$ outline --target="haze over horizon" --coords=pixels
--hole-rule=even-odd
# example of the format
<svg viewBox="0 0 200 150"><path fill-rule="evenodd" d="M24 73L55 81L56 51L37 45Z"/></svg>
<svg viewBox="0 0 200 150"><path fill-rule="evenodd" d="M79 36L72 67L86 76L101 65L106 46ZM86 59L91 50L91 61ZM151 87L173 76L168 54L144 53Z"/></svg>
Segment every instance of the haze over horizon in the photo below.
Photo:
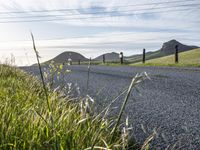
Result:
<svg viewBox="0 0 200 150"><path fill-rule="evenodd" d="M197 0L175 0L171 1L163 0L155 1L143 0L136 2L129 0L110 0L109 2L105 0L87 0L83 1L79 0L70 0L66 1L62 0L55 1L51 0L9 0L11 1L0 0L0 59L1 61L13 54L15 57L17 65L30 65L36 62L35 56L32 47L30 32L34 34L37 48L41 56L41 60L44 61L48 60L65 51L71 51L78 52L87 57L91 57L93 58L103 53L112 52L118 52L123 51L125 55L131 55L141 53L143 48L145 48L149 51L157 50L161 48L163 42L175 39L187 45L195 45L200 46L200 41L199 26L200 20L199 16L200 12L200 2Z"/></svg>

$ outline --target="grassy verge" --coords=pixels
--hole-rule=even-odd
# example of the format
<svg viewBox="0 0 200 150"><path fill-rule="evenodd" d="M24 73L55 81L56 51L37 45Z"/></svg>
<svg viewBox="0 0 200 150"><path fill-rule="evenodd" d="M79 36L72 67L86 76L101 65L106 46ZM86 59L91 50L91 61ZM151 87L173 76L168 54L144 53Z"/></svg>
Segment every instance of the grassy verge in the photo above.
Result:
<svg viewBox="0 0 200 150"><path fill-rule="evenodd" d="M200 67L200 49L194 49L196 50L192 50L185 52L183 52L179 53L179 63L175 63L175 57L176 56L172 55L167 56L154 59L148 60L147 60L145 64L141 63L142 62L129 64L132 66L168 66L185 67Z"/></svg>
<svg viewBox="0 0 200 150"><path fill-rule="evenodd" d="M0 116L1 120L0 125L0 149L64 149L73 150L91 149L92 146L97 149L122 149L123 139L119 132L115 134L114 138L111 143L109 142L111 138L111 132L110 128L112 120L110 120L103 118L99 115L93 115L87 112L89 106L87 101L81 100L79 102L75 102L65 97L61 97L59 93L51 91L49 93L49 100L52 111L49 113L44 92L41 84L36 78L29 75L18 69L4 65L0 65ZM52 124L52 116L54 121Z"/></svg>

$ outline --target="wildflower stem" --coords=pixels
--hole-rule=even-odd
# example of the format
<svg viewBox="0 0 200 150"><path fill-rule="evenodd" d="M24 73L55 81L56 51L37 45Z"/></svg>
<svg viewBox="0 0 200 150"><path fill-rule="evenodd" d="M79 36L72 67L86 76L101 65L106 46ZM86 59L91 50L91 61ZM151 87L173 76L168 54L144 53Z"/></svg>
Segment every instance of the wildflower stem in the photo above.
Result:
<svg viewBox="0 0 200 150"><path fill-rule="evenodd" d="M40 73L43 86L44 91L46 98L48 109L50 113L51 111L51 109L49 101L48 94L45 84L43 75L40 62L39 60L39 56L37 50L36 49L34 37L32 33L31 34L33 44L33 48L35 52L36 56L39 69Z"/></svg>

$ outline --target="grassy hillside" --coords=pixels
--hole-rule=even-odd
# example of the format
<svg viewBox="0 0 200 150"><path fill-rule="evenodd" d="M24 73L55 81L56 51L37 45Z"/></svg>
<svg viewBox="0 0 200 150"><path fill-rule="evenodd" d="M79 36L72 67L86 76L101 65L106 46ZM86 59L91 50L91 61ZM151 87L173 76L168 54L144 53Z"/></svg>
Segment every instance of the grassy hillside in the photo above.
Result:
<svg viewBox="0 0 200 150"><path fill-rule="evenodd" d="M167 54L162 54L161 51L157 51L153 52L147 52L146 55L146 60L147 60L160 57L164 56ZM141 54L137 55L134 55L126 58L127 61L132 63L141 62L142 60L143 55Z"/></svg>
<svg viewBox="0 0 200 150"><path fill-rule="evenodd" d="M173 55L171 55L167 56L154 59L148 60L147 60L145 64L140 63L142 62L136 63L131 64L131 65L144 66L142 65L149 66L199 66L200 68L200 49L193 49L195 50L186 51L188 52L183 52L179 53L179 63L177 64L174 63L175 59L174 53Z"/></svg>
<svg viewBox="0 0 200 150"><path fill-rule="evenodd" d="M48 99L51 109L49 109L46 100L46 96L41 84L38 79L18 69L4 65L0 65L0 119L1 117L0 126L0 149L4 150L11 149L27 150L28 149L38 149L42 150L46 149L73 150L93 149L93 145L97 149L120 149L127 146L127 140L125 140L127 135L120 135L119 132L115 132L113 140L111 142L111 135L113 138L113 135L110 128L113 121L105 118L92 112L92 105L89 99L78 99L77 101L73 101L67 97L60 94L62 92L48 89Z"/></svg>
<svg viewBox="0 0 200 150"><path fill-rule="evenodd" d="M175 46L178 46L179 50L179 52L184 52L188 51L199 48L196 46L189 46L181 43L173 39L174 40L171 40L167 42L163 43L163 44L160 50L152 52L147 52L146 55L146 60L154 59L157 58L166 56L174 54L175 50ZM133 63L142 62L142 56L143 58L142 54L138 55L134 55L129 57L127 57L127 61L128 59L130 63Z"/></svg>

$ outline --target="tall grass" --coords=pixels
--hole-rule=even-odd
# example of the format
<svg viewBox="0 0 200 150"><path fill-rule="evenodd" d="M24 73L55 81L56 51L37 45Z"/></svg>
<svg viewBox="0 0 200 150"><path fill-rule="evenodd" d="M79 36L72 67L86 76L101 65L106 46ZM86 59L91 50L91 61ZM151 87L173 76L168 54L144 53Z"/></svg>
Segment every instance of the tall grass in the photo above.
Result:
<svg viewBox="0 0 200 150"><path fill-rule="evenodd" d="M107 113L112 104L116 101L117 98L112 101L110 105L106 108L101 113L96 115L87 110L92 107L90 103L86 102L86 98L79 99L79 101L74 101L66 96L61 95L59 90L48 90L49 104L51 104L51 110L53 113L53 125L52 122L52 114L48 109L46 101L46 96L43 89L42 83L36 78L16 68L10 67L11 66L0 65L0 116L1 120L0 125L0 149L49 149L66 149L70 150L95 149L121 149L128 148L128 141L123 139L124 137L128 138L125 133L121 132L119 125L115 124L115 132L111 132L114 120L112 120L107 117ZM123 94L128 91L126 89ZM132 143L133 146L136 143ZM122 120L118 118L119 121Z"/></svg>
<svg viewBox="0 0 200 150"><path fill-rule="evenodd" d="M122 140L120 136L116 137L112 144L109 144L108 141L111 137L110 132L110 121L106 119L97 118L87 112L85 102L82 106L78 103L60 96L57 92L49 92L49 99L52 109L54 122L54 126L52 126L52 117L45 100L45 95L41 83L35 78L17 69L16 70L7 66L1 66L0 89L0 116L1 120L0 125L0 149L66 149L70 150L91 149L92 144L95 149L121 149ZM54 144L56 140L58 144ZM99 128L102 131L99 133ZM84 111L80 110L84 109Z"/></svg>

